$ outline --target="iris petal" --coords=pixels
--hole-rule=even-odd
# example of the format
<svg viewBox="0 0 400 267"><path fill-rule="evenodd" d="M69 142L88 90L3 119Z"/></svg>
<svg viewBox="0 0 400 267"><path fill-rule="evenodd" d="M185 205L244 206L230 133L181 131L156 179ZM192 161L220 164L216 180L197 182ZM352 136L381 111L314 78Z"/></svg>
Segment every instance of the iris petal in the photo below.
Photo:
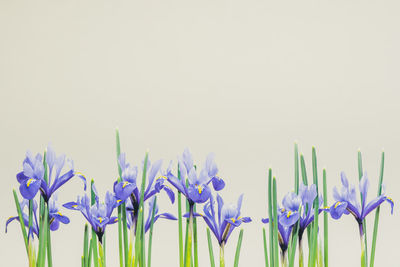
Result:
<svg viewBox="0 0 400 267"><path fill-rule="evenodd" d="M21 194L24 198L29 200L34 198L39 190L39 189L41 185L41 180L31 178L22 183L21 183L19 188Z"/></svg>

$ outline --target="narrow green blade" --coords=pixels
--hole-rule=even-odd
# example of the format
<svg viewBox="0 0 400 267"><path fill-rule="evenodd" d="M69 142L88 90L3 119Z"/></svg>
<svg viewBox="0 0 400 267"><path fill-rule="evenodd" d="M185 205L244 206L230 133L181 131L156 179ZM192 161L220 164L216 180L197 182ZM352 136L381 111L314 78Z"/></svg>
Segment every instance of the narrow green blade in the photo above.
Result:
<svg viewBox="0 0 400 267"><path fill-rule="evenodd" d="M150 230L149 234L148 247L148 259L147 263L148 267L151 267L151 255L152 245L153 229L155 213L156 209L157 201L157 197L155 196L152 210L151 219Z"/></svg>
<svg viewBox="0 0 400 267"><path fill-rule="evenodd" d="M264 250L265 262L265 266L268 267L269 267L268 252L267 244L266 235L266 231L264 227L263 228L263 240Z"/></svg>
<svg viewBox="0 0 400 267"><path fill-rule="evenodd" d="M28 238L27 234L23 217L22 212L18 198L16 191L13 188L13 194L17 211L20 224L21 230L23 237L28 257L29 257L29 245Z"/></svg>
<svg viewBox="0 0 400 267"><path fill-rule="evenodd" d="M209 228L207 226L207 235L208 245L210 261L210 265L211 267L215 267L215 263L214 258L212 242Z"/></svg>
<svg viewBox="0 0 400 267"><path fill-rule="evenodd" d="M243 236L243 231L245 230L241 229L240 232L238 239L236 250L235 256L234 267L238 267L239 263L239 260L241 247Z"/></svg>
<svg viewBox="0 0 400 267"><path fill-rule="evenodd" d="M368 266L368 258L367 239L367 234L366 223L366 219L364 219L363 222L364 241L364 262L365 266ZM359 149L358 154L358 168L359 180L361 180L363 175L362 158L361 152ZM360 191L360 196L361 202L362 204L363 198L361 193Z"/></svg>
<svg viewBox="0 0 400 267"><path fill-rule="evenodd" d="M324 267L328 267L328 213L326 212L324 212L324 258ZM323 169L323 192L324 208L327 207L328 199L327 186L326 175L326 171L327 170Z"/></svg>
<svg viewBox="0 0 400 267"><path fill-rule="evenodd" d="M379 220L380 208L380 206L377 207L375 214L374 226L372 244L371 248L370 267L373 267L374 265L375 254L377 237ZM384 151L382 151L381 162L380 171L380 175L378 187L378 191L377 195L380 196L382 193L382 188L384 169L384 160L385 156Z"/></svg>

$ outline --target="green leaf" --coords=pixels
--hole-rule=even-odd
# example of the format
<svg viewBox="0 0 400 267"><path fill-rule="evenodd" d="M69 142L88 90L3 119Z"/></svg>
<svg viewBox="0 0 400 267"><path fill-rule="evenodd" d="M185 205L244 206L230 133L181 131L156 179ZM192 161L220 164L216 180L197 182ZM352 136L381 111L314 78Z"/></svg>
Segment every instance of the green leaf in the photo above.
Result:
<svg viewBox="0 0 400 267"><path fill-rule="evenodd" d="M363 220L364 244L363 256L365 263L364 261L365 266L368 266L368 256L365 255L368 255L367 244L367 234L366 223L366 219ZM359 180L361 180L363 175L362 158L361 151L358 151L358 168ZM360 191L360 196L361 202L362 204L363 198L361 193Z"/></svg>
<svg viewBox="0 0 400 267"><path fill-rule="evenodd" d="M269 267L268 252L267 243L266 236L266 232L264 226L263 228L263 240L264 250L265 262L265 266L268 267Z"/></svg>
<svg viewBox="0 0 400 267"><path fill-rule="evenodd" d="M328 267L328 213L326 212L324 212L324 258L324 267ZM323 169L323 192L324 208L327 207L328 200L327 186L326 175L326 171L327 170Z"/></svg>
<svg viewBox="0 0 400 267"><path fill-rule="evenodd" d="M215 267L215 263L214 259L213 250L212 242L210 232L210 230L207 226L207 235L208 245L210 261L210 265L211 267Z"/></svg>
<svg viewBox="0 0 400 267"><path fill-rule="evenodd" d="M278 248L279 250L278 237L278 230L277 211L277 190L276 179L277 178L273 177L273 231L274 239L273 243L274 249L274 261L275 267L278 267L279 265L279 253Z"/></svg>
<svg viewBox="0 0 400 267"><path fill-rule="evenodd" d="M153 229L155 213L156 209L157 201L157 196L155 196L152 210L151 219L150 230L148 244L148 261L147 263L148 267L151 267L151 257L152 243Z"/></svg>
<svg viewBox="0 0 400 267"><path fill-rule="evenodd" d="M184 266L183 247L183 242L182 223L182 217L181 192L178 192L178 223L179 241L179 259L180 267L182 267ZM179 167L179 163L178 165L178 179L181 180L181 176Z"/></svg>
<svg viewBox="0 0 400 267"><path fill-rule="evenodd" d="M124 226L124 237L122 234L123 229L122 231L123 224L121 220L122 218L122 205L118 206L118 230L119 252L119 257L120 267L124 267L124 256L125 258L125 267L128 267L128 260L127 262L128 255L127 232L126 227L127 229L126 222L126 217L125 215ZM119 175L118 180L119 183L121 181L122 171L118 161L121 152L120 151L120 142L119 131L120 130L116 129L116 146L117 166Z"/></svg>
<svg viewBox="0 0 400 267"><path fill-rule="evenodd" d="M371 267L375 266L374 265L375 254L377 237L379 220L380 208L380 206L378 206L375 212L374 228L373 232L373 236L371 249L370 266ZM378 187L378 191L377 195L380 196L382 193L382 188L384 169L384 163L385 155L383 150L382 152L380 170L380 175Z"/></svg>
<svg viewBox="0 0 400 267"><path fill-rule="evenodd" d="M23 237L25 245L28 258L29 258L29 245L28 238L26 230L25 225L22 214L22 212L18 198L16 191L13 188L13 194L17 211L20 224L21 230Z"/></svg>
<svg viewBox="0 0 400 267"><path fill-rule="evenodd" d="M272 201L273 197L272 188L272 169L270 168L268 172L268 207L269 225L269 237L270 257L270 263L271 267L275 267L274 258L274 250L275 252L274 243L274 235L272 217L273 219L273 211L272 207L273 207Z"/></svg>
<svg viewBox="0 0 400 267"><path fill-rule="evenodd" d="M239 259L241 247L243 236L243 231L245 230L241 229L240 232L238 239L236 250L235 256L234 267L238 267L239 263Z"/></svg>

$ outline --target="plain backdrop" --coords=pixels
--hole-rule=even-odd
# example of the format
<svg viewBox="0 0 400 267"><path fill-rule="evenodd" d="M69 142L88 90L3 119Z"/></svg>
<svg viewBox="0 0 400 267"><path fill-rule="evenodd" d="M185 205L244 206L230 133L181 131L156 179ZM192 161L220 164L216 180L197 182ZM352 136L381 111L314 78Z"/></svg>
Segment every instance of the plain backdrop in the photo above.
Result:
<svg viewBox="0 0 400 267"><path fill-rule="evenodd" d="M140 164L147 148L153 161L162 158L165 166L187 147L193 152L197 164L202 165L208 152L215 152L220 176L226 180L227 186L221 193L227 202L233 202L244 192L242 214L252 216L253 222L243 226L244 234L240 266L263 266L262 227L261 218L266 216L266 175L268 167L272 167L278 183L279 199L293 188L294 165L293 150L295 140L305 157L310 175L312 145L317 149L319 174L321 179L323 166L327 169L329 200L332 204L332 187L340 184L340 171L345 170L352 184L357 182L357 150L362 150L364 169L368 171L371 182L369 200L376 196L381 150L386 150L385 180L387 194L396 201L400 200L399 153L400 120L399 116L400 24L399 1L222 1L218 0L186 1L167 0L155 1L2 1L0 5L0 211L0 250L2 266L28 266L19 224L11 224L8 233L4 233L5 219L16 214L12 190L19 187L14 175L21 170L26 149L41 153L50 141L57 153L64 153L74 160L76 169L95 179L99 193L103 196L117 177L115 150L115 127L120 128L122 147L131 163ZM360 248L357 225L350 215L338 221L329 220L329 266L359 266ZM63 225L52 236L54 266L80 266L84 219L78 212L62 210L72 220L68 226ZM386 203L381 210L375 266L397 266L400 214L396 205L393 217ZM178 266L177 222L159 221L155 227L153 247L153 266ZM118 266L117 226L108 226L107 253L108 266ZM81 182L73 179L59 190L59 201L64 203L83 193ZM209 266L204 222L199 221L199 266ZM227 266L232 266L238 230L226 247ZM160 209L176 214L178 206L169 203L165 195L160 195ZM373 213L368 219L369 242L372 238Z"/></svg>

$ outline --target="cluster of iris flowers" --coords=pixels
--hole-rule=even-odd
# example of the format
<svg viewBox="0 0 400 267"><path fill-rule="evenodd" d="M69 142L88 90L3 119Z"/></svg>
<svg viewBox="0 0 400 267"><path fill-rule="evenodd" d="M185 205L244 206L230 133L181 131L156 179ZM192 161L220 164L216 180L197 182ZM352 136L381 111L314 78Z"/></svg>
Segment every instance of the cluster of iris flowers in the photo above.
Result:
<svg viewBox="0 0 400 267"><path fill-rule="evenodd" d="M179 267L198 267L197 219L202 219L207 227L207 234L210 262L210 266L215 267L211 233L219 244L219 266L225 266L225 245L234 230L244 223L250 223L252 218L240 215L244 195L240 195L236 203L225 203L218 191L225 189L225 182L218 174L218 170L213 154L209 154L202 168L197 168L190 153L187 149L178 158L177 169L173 172L172 161L166 169L162 169L162 160L150 162L148 152L139 168L127 162L125 153L121 153L119 135L117 130L117 155L118 177L114 182L112 192L108 191L102 202L92 179L89 192L78 196L76 200L62 204L63 210L57 203L57 190L75 176L83 181L85 193L87 180L84 175L74 170L73 162L62 155L58 157L50 145L43 155L28 152L23 162L23 170L16 175L22 199L13 191L18 216L8 218L5 229L13 221L19 220L30 267L52 266L51 239L51 232L57 230L61 224L67 224L71 221L64 213L66 209L79 211L87 222L84 228L83 254L80 259L83 267L106 267L105 246L107 225L116 224L118 228L118 246L120 267L151 266L152 239L154 223L159 219L177 220L179 232ZM380 205L384 202L389 202L393 214L393 201L385 195L382 182L383 178L384 156L383 153L377 198L367 203L369 181L367 175L362 169L361 155L359 151L358 160L360 201L359 203L355 186L350 184L344 173L341 174L342 187L333 189L334 202L328 207L326 179L326 171L323 169L323 185L322 194L319 193L316 154L314 147L312 153L312 170L313 182L309 186L303 154L299 158L297 145L295 145L295 160L294 191L286 194L279 206L277 202L276 180L270 168L268 176L268 218L261 219L262 223L268 224L268 241L265 227L263 230L263 242L266 267L295 266L294 260L298 245L298 266L303 266L306 259L309 266L328 266L328 214L337 221L344 215L353 215L357 223L361 242L361 266L374 266L374 262ZM160 213L157 203L158 193L165 193L173 205L177 201L178 211L176 216L169 213ZM366 216L375 210L375 220L370 258L368 258ZM233 266L238 266L243 233L241 228L237 242ZM322 243L318 217L323 213L323 241ZM303 247L304 239L308 241L308 257L305 258ZM185 213L182 206L182 197L185 204ZM196 210L202 205L202 213ZM183 225L186 221L185 232Z"/></svg>

